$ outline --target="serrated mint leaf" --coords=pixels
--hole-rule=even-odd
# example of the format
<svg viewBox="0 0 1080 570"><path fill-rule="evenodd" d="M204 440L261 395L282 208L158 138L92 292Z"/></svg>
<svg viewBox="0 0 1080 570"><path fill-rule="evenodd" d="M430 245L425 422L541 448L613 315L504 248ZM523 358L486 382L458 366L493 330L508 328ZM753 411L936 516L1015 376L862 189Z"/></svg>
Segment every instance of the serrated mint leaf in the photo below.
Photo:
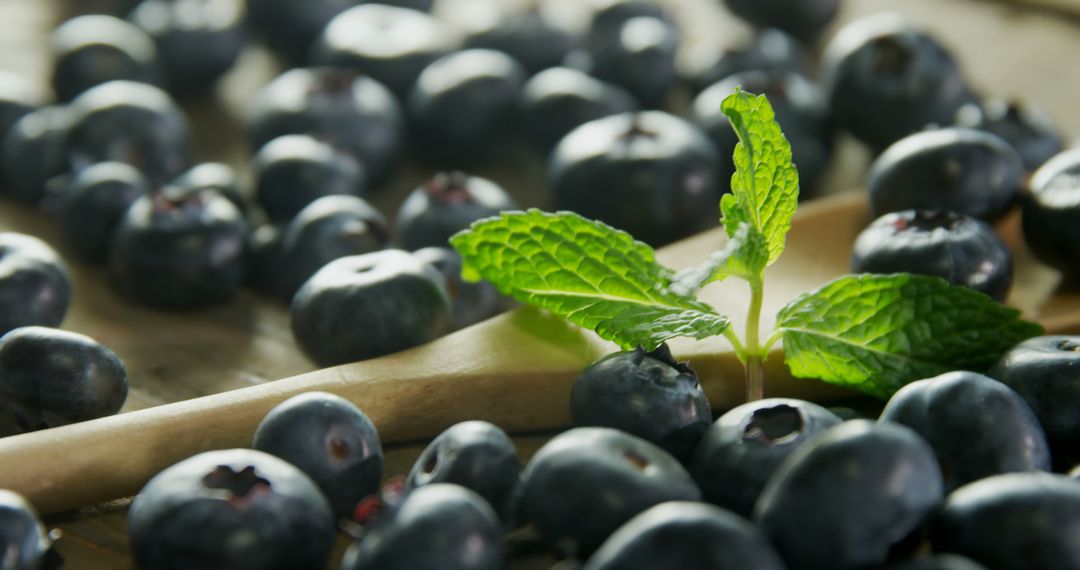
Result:
<svg viewBox="0 0 1080 570"><path fill-rule="evenodd" d="M939 278L906 274L845 276L792 301L778 313L777 326L782 332L786 362L795 376L816 378L854 388L885 399L908 382L955 370L984 371L997 361L1002 354L1023 340L1043 333L1039 325L1021 320L1019 311L995 302L983 294L961 286L953 286Z"/></svg>
<svg viewBox="0 0 1080 570"><path fill-rule="evenodd" d="M650 350L672 337L686 336L700 339L720 334L729 326L729 320L692 296L678 294L671 289L672 271L656 262L652 247L635 240L627 233L569 212L547 213L533 209L526 212L506 212L497 217L481 220L451 238L451 244L463 257L463 276L470 278L480 277L494 283L500 291L519 300L548 310L581 326L595 330L600 336L625 348L641 345Z"/></svg>
<svg viewBox="0 0 1080 570"><path fill-rule="evenodd" d="M702 287L712 282L720 281L730 276L735 276L750 280L763 271L768 261L767 243L761 233L748 224L743 223L728 241L723 249L714 253L701 265L682 270L675 275L672 289L679 294L692 295Z"/></svg>
<svg viewBox="0 0 1080 570"><path fill-rule="evenodd" d="M764 95L754 95L738 90L722 102L721 110L728 118L739 140L733 156L736 169L731 181L732 192L723 196L721 200L722 221L729 236L734 236L741 224L748 223L763 235L768 246L768 264L773 263L782 253L786 236L798 204L799 183L797 170L793 164L790 145L775 120L773 109Z"/></svg>

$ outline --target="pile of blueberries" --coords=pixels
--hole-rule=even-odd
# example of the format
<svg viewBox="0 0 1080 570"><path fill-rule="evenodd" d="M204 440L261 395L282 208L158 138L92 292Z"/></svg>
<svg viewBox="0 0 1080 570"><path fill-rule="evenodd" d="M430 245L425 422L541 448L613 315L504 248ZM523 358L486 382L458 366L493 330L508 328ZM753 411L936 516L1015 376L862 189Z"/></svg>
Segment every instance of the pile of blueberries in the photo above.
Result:
<svg viewBox="0 0 1080 570"><path fill-rule="evenodd" d="M1080 276L1080 151L1066 151L1052 121L1024 103L984 98L969 86L947 48L916 25L892 14L854 21L830 39L816 64L816 49L839 8L837 0L724 0L728 9L757 29L749 40L686 69L675 64L682 34L664 5L644 0L597 0L587 32L575 34L555 24L539 2L464 33L432 15L429 0L124 0L101 0L113 14L79 15L53 31L53 102L14 76L0 75L0 195L41 208L57 219L65 256L102 267L118 295L163 310L196 310L232 299L244 285L290 306L294 337L315 364L328 366L403 350L498 313L511 305L489 285L464 283L447 237L478 219L519 205L498 183L467 173L505 158L507 145L526 144L546 159L551 204L616 226L658 246L715 224L717 202L731 174L735 136L719 105L736 87L767 94L793 150L805 198L818 193L839 132L855 137L876 155L868 183L874 220L855 245L854 271L927 273L1006 299L1012 280L1012 255L989 226L1020 203L1027 246L1071 279ZM285 401L263 419L250 449L203 453L159 473L136 498L129 513L132 548L140 568L326 569L340 529L354 537L341 569L501 569L510 555L506 533L536 535L571 568L953 569L1080 568L1080 484L1063 474L1080 461L1079 338L1043 336L1016 347L987 376L961 371L913 383L893 396L875 423L854 412L791 399L751 402L715 417L693 370L663 348L612 353L584 370L569 402L576 427L553 438L522 467L513 443L496 425L473 421L453 426L430 443L405 480L384 481L382 445L373 425L357 406L329 394L310 393ZM4 232L0 247L0 436L111 415L123 405L128 383L122 361L100 342L59 329L73 293L64 264L50 247L33 237ZM248 120L250 170L193 161L191 128L177 101L208 97L254 37L273 52L285 70L251 98ZM22 497L0 490L0 569L54 567L50 536ZM437 172L403 201L393 222L366 199L391 183L406 150ZM694 101L680 117L678 100L688 93Z"/></svg>

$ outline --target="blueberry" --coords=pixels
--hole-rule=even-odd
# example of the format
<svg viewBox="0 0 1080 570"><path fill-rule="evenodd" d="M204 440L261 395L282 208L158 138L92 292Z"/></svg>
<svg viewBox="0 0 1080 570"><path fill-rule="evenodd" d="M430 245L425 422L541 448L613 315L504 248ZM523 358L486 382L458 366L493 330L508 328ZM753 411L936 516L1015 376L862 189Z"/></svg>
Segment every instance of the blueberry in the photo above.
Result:
<svg viewBox="0 0 1080 570"><path fill-rule="evenodd" d="M324 266L302 286L293 299L291 309L293 335L305 354L319 366L324 367L380 356L422 344L446 333L450 315L450 304L443 279L435 269L401 250L385 250L378 252L340 258Z"/></svg>
<svg viewBox="0 0 1080 570"><path fill-rule="evenodd" d="M123 362L107 347L84 335L45 327L29 326L13 330L0 338L0 409L14 416L23 432L65 425L115 414L125 402L128 390L127 373Z"/></svg>
<svg viewBox="0 0 1080 570"><path fill-rule="evenodd" d="M249 132L253 149L259 147L280 136L290 134L307 134L353 155L363 164L370 182L375 185L385 179L400 151L404 135L404 118L397 100L381 83L354 71L323 68L288 70L264 87L253 103L253 111L249 119Z"/></svg>
<svg viewBox="0 0 1080 570"><path fill-rule="evenodd" d="M685 363L676 362L667 346L663 345L648 353L641 347L635 350L612 353L588 365L578 377L573 386L570 399L573 423L577 426L598 426L616 428L656 444L678 458L687 460L712 421L712 415L707 398L695 372Z"/></svg>
<svg viewBox="0 0 1080 570"><path fill-rule="evenodd" d="M877 424L864 420L853 420L828 429L787 457L765 487L755 507L754 520L773 543L791 570L830 568L840 570L884 563L890 547L910 534L943 499L943 487L940 470L931 448L911 429L892 423Z"/></svg>
<svg viewBox="0 0 1080 570"><path fill-rule="evenodd" d="M513 304L512 300L502 295L492 283L487 281L469 282L463 280L461 276L463 262L461 256L453 248L432 246L413 251L415 257L437 269L444 278L451 301L451 313L450 330L457 330L476 323L503 312Z"/></svg>
<svg viewBox="0 0 1080 570"><path fill-rule="evenodd" d="M0 71L0 138L21 118L44 104L47 98L36 85L19 75L8 71Z"/></svg>
<svg viewBox="0 0 1080 570"><path fill-rule="evenodd" d="M449 484L433 484L418 488L407 495L402 503L389 517L382 519L365 533L359 542L350 547L342 561L341 570L496 570L501 568L504 548L497 517L488 504L477 494L461 486Z"/></svg>
<svg viewBox="0 0 1080 570"><path fill-rule="evenodd" d="M348 154L340 152L331 146L306 135L287 135L271 140L254 155L252 168L255 179L255 198L270 220L276 222L287 222L308 205L319 198L334 195L349 195L358 196L366 192L366 172L363 165Z"/></svg>
<svg viewBox="0 0 1080 570"><path fill-rule="evenodd" d="M993 222L1004 215L1016 201L1025 182L1026 172L1017 152L1000 138L990 133L966 128L944 128L912 134L896 142L876 159L870 171L868 182L872 214L876 217L895 211L911 209L948 210Z"/></svg>
<svg viewBox="0 0 1080 570"><path fill-rule="evenodd" d="M395 223L398 241L405 249L414 250L430 246L447 247L451 236L477 220L497 214L501 211L518 209L516 202L498 185L486 179L456 171L439 173L412 192L404 201L398 211Z"/></svg>
<svg viewBox="0 0 1080 570"><path fill-rule="evenodd" d="M377 430L365 414L348 400L325 392L309 392L288 399L273 408L257 426L252 445L254 449L274 455L297 467L312 479L327 498L334 513L341 518L350 518L361 499L378 490L383 467L383 451Z"/></svg>
<svg viewBox="0 0 1080 570"><path fill-rule="evenodd" d="M296 66L307 61L313 45L329 22L337 15L359 2L359 0L246 0L246 11L247 23L266 43L269 48L290 66Z"/></svg>
<svg viewBox="0 0 1080 570"><path fill-rule="evenodd" d="M567 552L591 553L610 535L635 515L661 502L700 500L700 492L689 475L676 459L660 448L642 439L614 429L598 427L578 427L559 434L543 446L528 463L522 475L522 507L527 518L550 543Z"/></svg>
<svg viewBox="0 0 1080 570"><path fill-rule="evenodd" d="M659 108L663 106L669 92L678 80L676 56L679 45L679 33L672 23L664 19L648 16L639 16L625 20L615 33L592 34L590 46L591 71L597 78L611 82L626 89L646 108Z"/></svg>
<svg viewBox="0 0 1080 570"><path fill-rule="evenodd" d="M958 111L956 124L960 126L985 130L999 136L1017 150L1027 170L1032 172L1064 149L1060 132L1050 118L1039 109L1016 100L1008 101L997 99L991 99L980 104L967 104Z"/></svg>
<svg viewBox="0 0 1080 570"><path fill-rule="evenodd" d="M131 165L115 162L102 162L90 166L76 173L66 191L57 198L56 210L60 223L60 232L66 247L78 258L93 263L106 263L112 237L131 204L149 192L147 182L140 172Z"/></svg>
<svg viewBox="0 0 1080 570"><path fill-rule="evenodd" d="M1004 355L992 368L988 375L1013 389L1033 410L1049 441L1054 461L1058 467L1066 467L1080 459L1080 401L1080 336L1040 336L1020 343Z"/></svg>
<svg viewBox="0 0 1080 570"><path fill-rule="evenodd" d="M932 528L931 541L934 550L967 556L993 570L1026 570L1080 567L1080 544L1074 539L1080 524L1080 484L1064 476L1046 473L1012 473L987 478L962 487L950 494Z"/></svg>
<svg viewBox="0 0 1080 570"><path fill-rule="evenodd" d="M287 302L306 281L327 263L342 257L370 253L386 248L390 238L389 223L383 215L360 197L337 195L319 198L300 211L284 230L280 251L280 263L277 267L278 296Z"/></svg>
<svg viewBox="0 0 1080 570"><path fill-rule="evenodd" d="M804 76L792 71L747 71L733 74L706 89L697 96L693 105L693 121L709 135L717 147L723 164L722 180L729 180L736 170L732 157L739 139L721 109L721 102L738 88L754 93L765 94L773 107L776 119L791 146L793 161L799 172L800 198L809 197L816 193L832 155L833 135L827 103L819 87Z"/></svg>
<svg viewBox="0 0 1080 570"><path fill-rule="evenodd" d="M400 98L404 99L423 69L437 59L453 51L458 42L444 24L430 15L416 10L380 4L363 4L342 12L326 25L313 49L311 61L314 65L325 65L355 69L384 84Z"/></svg>
<svg viewBox="0 0 1080 570"><path fill-rule="evenodd" d="M71 300L71 284L66 267L54 250L39 239L31 236L12 232L0 232L0 336L19 327L35 325L48 326L58 326L63 320Z"/></svg>
<svg viewBox="0 0 1080 570"><path fill-rule="evenodd" d="M817 39L835 18L840 6L839 0L725 0L725 5L733 13L756 27L763 28L778 28L808 43Z"/></svg>
<svg viewBox="0 0 1080 570"><path fill-rule="evenodd" d="M508 126L514 122L514 113L526 75L520 64L501 52L485 49L469 49L445 56L433 62L420 73L408 95L407 106L414 139L426 159L440 165L458 167L473 164L487 158L505 142L504 137L509 134Z"/></svg>
<svg viewBox="0 0 1080 570"><path fill-rule="evenodd" d="M3 137L2 150L2 172L4 176L3 193L20 201L37 205L46 198L49 183L66 172L68 167L64 152L64 139L70 123L71 114L65 106L45 106L25 115L15 122Z"/></svg>
<svg viewBox="0 0 1080 570"><path fill-rule="evenodd" d="M135 498L128 515L128 530L137 568L145 570L174 570L197 568L227 568L239 570L290 570L298 568L326 568L334 543L335 528L332 510L316 485L297 468L274 456L254 450L229 449L202 453L169 467L152 478Z"/></svg>
<svg viewBox="0 0 1080 570"><path fill-rule="evenodd" d="M751 517L756 502L767 482L790 454L819 433L841 423L841 419L830 411L810 402L792 399L770 398L737 406L719 417L703 435L690 464L690 471L707 501L746 517Z"/></svg>
<svg viewBox="0 0 1080 570"><path fill-rule="evenodd" d="M880 151L899 139L928 125L951 125L959 107L976 100L952 56L938 41L900 16L893 14L879 14L850 22L837 33L826 48L823 64L823 79L835 122L876 151Z"/></svg>
<svg viewBox="0 0 1080 570"><path fill-rule="evenodd" d="M196 309L223 302L233 297L242 283L248 226L237 208L226 198L214 191L180 192L167 188L162 193L138 198L126 212L113 237L109 253L109 272L112 284L123 295L135 301L151 306L170 309Z"/></svg>
<svg viewBox="0 0 1080 570"><path fill-rule="evenodd" d="M451 483L465 487L477 493L498 513L504 522L509 523L514 507L512 500L519 481L520 466L516 449L513 442L505 432L493 424L482 421L467 421L453 425L440 433L421 453L408 474L407 487L412 489L439 483Z"/></svg>
<svg viewBox="0 0 1080 570"><path fill-rule="evenodd" d="M952 554L937 554L879 567L883 570L987 570L984 566L965 557Z"/></svg>
<svg viewBox="0 0 1080 570"><path fill-rule="evenodd" d="M690 62L686 77L695 92L700 92L717 82L737 73L751 71L808 73L809 69L807 63L809 58L806 48L790 35L776 28L767 28L757 32L747 40L727 46L719 51L698 56Z"/></svg>
<svg viewBox="0 0 1080 570"><path fill-rule="evenodd" d="M674 25L675 21L661 4L648 0L599 0L593 3L594 9L589 28L589 42L593 45L600 45L610 42L611 38L621 33L622 26L629 20L639 17L648 17L655 18L670 24Z"/></svg>
<svg viewBox="0 0 1080 570"><path fill-rule="evenodd" d="M146 32L155 42L165 86L173 94L195 94L205 92L233 66L246 45L246 36L242 24L242 12L235 0L143 0L129 16L129 20Z"/></svg>
<svg viewBox="0 0 1080 570"><path fill-rule="evenodd" d="M1013 281L1013 261L1011 251L984 221L953 212L918 210L906 210L883 215L860 233L855 242L851 270L856 273L878 273L883 274L905 272L940 277L956 285L963 285L986 294L1003 303Z"/></svg>
<svg viewBox="0 0 1080 570"><path fill-rule="evenodd" d="M54 59L52 82L53 89L60 101L69 102L91 87L114 80L124 80L148 83L157 83L159 79L157 52L153 40L141 29L123 20L108 15L86 15L73 18L63 23L51 33L51 47Z"/></svg>
<svg viewBox="0 0 1080 570"><path fill-rule="evenodd" d="M241 213L246 214L248 209L248 201L242 188L237 172L230 166L222 163L210 162L203 162L195 165L183 172L169 183L170 186L177 188L179 192L200 192L206 190L211 190L219 193L229 200Z"/></svg>
<svg viewBox="0 0 1080 570"><path fill-rule="evenodd" d="M620 87L596 79L580 71L565 67L554 67L538 73L529 79L522 88L519 104L519 114L523 123L523 135L545 154L558 143L560 139L575 128L587 122L608 116L637 110L637 103L631 95Z"/></svg>
<svg viewBox="0 0 1080 570"><path fill-rule="evenodd" d="M719 157L713 145L697 127L673 115L658 111L616 115L592 121L578 127L563 138L551 154L548 170L549 183L554 193L555 208L573 211L588 218L598 219L626 231L651 245L661 245L716 224L715 208L719 197Z"/></svg>
<svg viewBox="0 0 1080 570"><path fill-rule="evenodd" d="M1058 154L1037 170L1031 177L1029 183L1030 192L1024 195L1021 201L1022 213L1022 229L1025 242L1039 260L1064 273L1067 278L1074 279L1080 277L1080 234L1080 227L1075 222L1080 212L1080 149L1073 149Z"/></svg>
<svg viewBox="0 0 1080 570"><path fill-rule="evenodd" d="M719 570L782 570L784 566L774 548L755 526L748 521L723 509L698 503L673 501L659 504L630 519L606 540L597 552L588 559L582 570L635 570L640 569Z"/></svg>
<svg viewBox="0 0 1080 570"><path fill-rule="evenodd" d="M1019 471L1049 470L1050 457L1044 432L1030 406L1014 391L992 378L972 372L957 371L910 383L902 388L889 400L880 417L881 422L895 422L911 428L931 445L940 463L946 490L950 491L967 483L996 474Z"/></svg>
<svg viewBox="0 0 1080 570"><path fill-rule="evenodd" d="M111 81L86 90L71 103L71 123L65 139L66 155L71 166L76 170L97 162L113 161L130 163L140 170L153 185L159 185L177 176L189 166L191 146L189 126L185 115L165 92L154 86L128 81Z"/></svg>
<svg viewBox="0 0 1080 570"><path fill-rule="evenodd" d="M575 36L552 23L539 5L533 5L524 10L512 11L490 21L481 29L473 31L466 36L464 45L468 48L480 48L496 50L506 53L521 64L530 76L543 70L560 65L569 53L577 46L578 40Z"/></svg>
<svg viewBox="0 0 1080 570"><path fill-rule="evenodd" d="M0 561L4 570L37 570L45 567L44 563L48 558L52 544L52 538L46 531L32 505L20 495L12 491L0 489Z"/></svg>
<svg viewBox="0 0 1080 570"><path fill-rule="evenodd" d="M284 262L281 250L284 225L267 223L256 227L249 234L246 248L247 252L245 271L245 284L253 290L270 295L277 295L281 278L281 268Z"/></svg>

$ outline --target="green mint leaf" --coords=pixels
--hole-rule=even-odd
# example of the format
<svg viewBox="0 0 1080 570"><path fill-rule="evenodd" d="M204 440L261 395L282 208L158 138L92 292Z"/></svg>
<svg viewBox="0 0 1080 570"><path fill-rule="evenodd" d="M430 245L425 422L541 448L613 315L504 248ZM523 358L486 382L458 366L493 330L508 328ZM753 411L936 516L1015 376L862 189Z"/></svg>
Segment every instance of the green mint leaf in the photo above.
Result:
<svg viewBox="0 0 1080 570"><path fill-rule="evenodd" d="M773 109L764 95L754 95L738 90L722 102L721 110L728 118L739 140L733 156L736 169L731 181L732 192L723 196L721 200L722 221L729 237L733 237L743 223L749 224L763 235L768 246L768 264L772 263L782 254L785 239L798 204L799 183L797 170L793 164L790 145L775 120Z"/></svg>
<svg viewBox="0 0 1080 570"><path fill-rule="evenodd" d="M500 291L519 300L548 310L581 326L595 330L600 336L626 349L641 345L650 350L672 337L685 336L699 339L721 334L729 325L729 320L692 296L678 294L671 289L672 271L656 262L652 248L635 240L627 233L569 212L547 213L532 209L526 212L506 212L497 217L481 220L451 238L451 243L463 257L463 276L472 279L479 277L494 283Z"/></svg>
<svg viewBox="0 0 1080 570"><path fill-rule="evenodd" d="M786 361L794 376L815 378L853 388L885 399L908 382L955 370L984 371L997 361L1002 354L1023 340L1043 333L1040 325L1020 320L1020 312L993 301L986 295L964 287L951 285L939 278L906 274L845 276L792 301L778 313L777 325L782 333Z"/></svg>
<svg viewBox="0 0 1080 570"><path fill-rule="evenodd" d="M675 275L672 290L683 295L692 295L702 287L712 282L720 281L730 276L734 276L749 280L763 271L768 261L768 247L764 236L758 231L744 222L730 239L722 250L715 252L701 265L682 270Z"/></svg>

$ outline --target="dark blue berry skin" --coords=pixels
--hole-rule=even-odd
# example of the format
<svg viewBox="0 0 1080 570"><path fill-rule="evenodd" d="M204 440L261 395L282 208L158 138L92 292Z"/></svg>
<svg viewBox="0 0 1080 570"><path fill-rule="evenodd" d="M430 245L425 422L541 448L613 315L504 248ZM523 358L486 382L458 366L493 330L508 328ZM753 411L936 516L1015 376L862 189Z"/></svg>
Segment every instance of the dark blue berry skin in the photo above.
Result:
<svg viewBox="0 0 1080 570"><path fill-rule="evenodd" d="M835 18L840 6L839 0L725 0L725 5L732 13L758 28L776 28L788 33L807 43L811 43L818 38Z"/></svg>
<svg viewBox="0 0 1080 570"><path fill-rule="evenodd" d="M1027 171L1034 171L1051 158L1063 150L1063 142L1060 132L1049 117L1039 109L1016 100L1008 101L997 99L990 99L980 104L971 104L963 106L957 113L956 125L988 131L1000 137L1012 146L1018 152Z"/></svg>
<svg viewBox="0 0 1080 570"><path fill-rule="evenodd" d="M852 271L856 273L875 273L884 274L905 272L940 277L956 285L962 285L984 293L1003 303L1013 282L1013 261L1011 252L989 225L980 220L953 212L918 210L905 210L887 214L877 219L859 234L855 242L852 260Z"/></svg>
<svg viewBox="0 0 1080 570"><path fill-rule="evenodd" d="M107 261L111 240L118 226L132 203L149 192L147 182L140 172L131 165L115 162L105 162L92 165L76 173L66 191L57 197L55 208L60 224L60 230L65 246L75 256L84 261L101 264Z"/></svg>
<svg viewBox="0 0 1080 570"><path fill-rule="evenodd" d="M590 44L591 74L602 80L621 86L630 93L646 108L663 108L668 93L678 80L676 57L679 45L679 33L672 23L664 19L647 16L640 16L625 20L616 32L611 34L592 34Z"/></svg>
<svg viewBox="0 0 1080 570"><path fill-rule="evenodd" d="M450 330L457 330L489 318L505 311L512 306L513 302L510 298L502 295L492 283L487 281L469 282L464 281L461 276L463 261L457 251L449 247L438 247L432 246L413 251L414 256L437 269L445 279L452 306L451 314Z"/></svg>
<svg viewBox="0 0 1080 570"><path fill-rule="evenodd" d="M546 154L568 133L584 123L608 116L637 110L637 104L633 96L620 87L594 78L580 71L565 67L554 67L540 72L530 78L522 88L518 112L523 124L522 133L533 145Z"/></svg>
<svg viewBox="0 0 1080 570"><path fill-rule="evenodd" d="M965 557L952 554L937 554L898 563L881 566L879 570L986 570L986 567Z"/></svg>
<svg viewBox="0 0 1080 570"><path fill-rule="evenodd" d="M18 327L35 325L48 326L58 326L63 320L69 306L72 292L71 284L66 267L54 250L42 241L32 236L4 231L0 236L0 310L0 336Z"/></svg>
<svg viewBox="0 0 1080 570"><path fill-rule="evenodd" d="M1080 399L1080 336L1040 336L1022 342L1005 354L992 368L988 375L1013 389L1033 410L1048 439L1056 468L1064 470L1080 460Z"/></svg>
<svg viewBox="0 0 1080 570"><path fill-rule="evenodd" d="M990 377L972 372L952 372L907 384L891 398L882 412L879 421L903 424L918 433L934 450L940 464L947 492L973 481L1001 473L1024 471L1046 470L1050 469L1050 456L1044 432L1031 408L1016 392Z"/></svg>
<svg viewBox="0 0 1080 570"><path fill-rule="evenodd" d="M177 192L168 189L155 195L141 197L131 205L118 227L111 243L109 255L109 272L112 284L124 296L139 303L163 309L192 310L224 302L233 297L242 283L248 226L239 211L227 198L213 191Z"/></svg>
<svg viewBox="0 0 1080 570"><path fill-rule="evenodd" d="M700 499L700 491L678 460L652 443L615 429L598 427L579 427L567 431L553 438L536 453L523 470L521 504L525 516L548 542L567 553L590 554L623 524L642 511L665 501L695 501Z"/></svg>
<svg viewBox="0 0 1080 570"><path fill-rule="evenodd" d="M1080 213L1080 149L1071 149L1058 154L1037 170L1032 176L1029 183L1030 192L1024 194L1021 200L1023 234L1026 243L1037 258L1061 272L1069 279L1080 279L1080 226L1076 222Z"/></svg>
<svg viewBox="0 0 1080 570"><path fill-rule="evenodd" d="M489 180L457 171L440 173L413 191L402 204L396 216L395 227L398 241L404 249L415 250L427 247L447 247L451 236L479 219L496 215L501 211L519 209L518 205L500 186Z"/></svg>
<svg viewBox="0 0 1080 570"><path fill-rule="evenodd" d="M586 367L576 380L571 392L571 413L574 425L610 427L621 430L656 444L681 460L688 460L713 418L707 398L694 371L685 363L677 362L665 344L648 353L642 348L609 354Z"/></svg>
<svg viewBox="0 0 1080 570"><path fill-rule="evenodd" d="M435 269L401 250L386 250L378 252L340 258L324 266L302 286L294 297L291 306L293 336L306 355L319 366L326 367L388 354L425 343L447 332L450 315L450 303L443 279Z"/></svg>
<svg viewBox="0 0 1080 570"><path fill-rule="evenodd" d="M308 60L312 46L328 23L341 12L359 3L359 0L246 0L246 23L266 44L269 48L289 66L301 65Z"/></svg>
<svg viewBox="0 0 1080 570"><path fill-rule="evenodd" d="M424 159L444 167L460 167L472 165L487 159L502 146L514 121L516 106L526 75L524 69L509 56L501 52L485 49L468 49L445 56L433 62L421 72L408 95L407 106L413 139Z"/></svg>
<svg viewBox="0 0 1080 570"><path fill-rule="evenodd" d="M213 87L214 83L232 67L245 47L247 37L242 22L242 13L237 3L227 0L203 0L179 2L172 0L143 0L127 18L148 34L155 42L164 85L169 92L178 96L204 93Z"/></svg>
<svg viewBox="0 0 1080 570"><path fill-rule="evenodd" d="M287 135L272 140L260 149L253 159L253 172L255 179L255 199L271 221L281 223L288 222L307 206L319 198L334 195L349 195L358 196L366 192L366 173L363 165L348 154L340 152L330 145L305 135Z"/></svg>
<svg viewBox="0 0 1080 570"><path fill-rule="evenodd" d="M967 556L993 570L1041 570L1051 568L1080 568L1080 543L1075 539L1080 525L1080 484L1064 476L1046 473L1012 473L987 478L962 487L950 494L932 526L930 537L933 550Z"/></svg>
<svg viewBox="0 0 1080 570"><path fill-rule="evenodd" d="M128 516L128 531L137 568L141 570L176 570L198 568L227 568L239 570L293 570L299 568L325 568L330 558L336 530L332 510L314 482L297 468L278 458L259 451L244 449L229 449L202 453L165 469L148 482L132 503Z"/></svg>
<svg viewBox="0 0 1080 570"><path fill-rule="evenodd" d="M943 487L941 473L931 448L911 429L892 423L877 424L864 420L852 420L826 430L790 455L767 484L755 507L754 520L773 543L791 570L831 568L839 570L885 563L891 546L908 536L943 499Z"/></svg>
<svg viewBox="0 0 1080 570"><path fill-rule="evenodd" d="M486 501L505 523L509 523L515 505L512 504L513 494L519 483L520 464L514 443L504 431L491 423L480 421L467 421L453 425L440 433L420 454L408 475L406 487L412 489L439 483L451 483L465 487L475 492Z"/></svg>
<svg viewBox="0 0 1080 570"><path fill-rule="evenodd" d="M673 115L657 111L648 111L610 116L581 125L562 139L550 155L547 177L554 194L554 208L573 211L588 218L601 220L654 246L662 245L714 225L716 217L712 211L720 197L718 153L705 134L693 125Z"/></svg>
<svg viewBox="0 0 1080 570"><path fill-rule="evenodd" d="M309 392L289 399L274 407L264 418L256 429L252 448L274 455L297 467L313 480L327 498L334 513L340 518L351 518L358 503L366 496L377 491L382 473L383 453L378 433L374 425L362 411L346 399L324 392Z"/></svg>
<svg viewBox="0 0 1080 570"><path fill-rule="evenodd" d="M123 20L108 15L84 15L66 21L54 30L51 37L51 47L54 62L52 80L53 90L61 102L71 101L89 88L114 80L122 80L156 84L160 78L156 50L153 40L140 28Z"/></svg>
<svg viewBox="0 0 1080 570"><path fill-rule="evenodd" d="M399 98L404 100L423 69L439 58L452 52L457 46L457 42L443 23L428 14L415 10L381 4L358 5L339 14L325 28L313 48L311 63L315 65L350 68L369 76L385 85Z"/></svg>
<svg viewBox="0 0 1080 570"><path fill-rule="evenodd" d="M690 464L690 471L703 493L705 500L745 517L752 516L755 503L770 478L789 455L819 433L841 423L841 419L831 412L815 404L801 400L772 398L748 403L737 407L720 416L703 435Z"/></svg>
<svg viewBox="0 0 1080 570"><path fill-rule="evenodd" d="M449 484L432 484L415 489L408 494L401 505L366 531L363 537L347 551L340 570L497 570L502 568L504 547L498 520L493 510L479 495L461 486Z"/></svg>
<svg viewBox="0 0 1080 570"><path fill-rule="evenodd" d="M250 232L247 244L247 251L245 275L245 284L250 288L261 293L274 296L278 294L281 277L280 269L284 262L281 251L284 225L267 223L258 226Z"/></svg>
<svg viewBox="0 0 1080 570"><path fill-rule="evenodd" d="M916 132L931 124L942 126L952 124L958 108L977 100L961 74L959 67L949 52L936 40L900 16L893 14L882 14L854 21L847 25L832 39L823 56L823 81L835 123L878 152L910 133Z"/></svg>
<svg viewBox="0 0 1080 570"><path fill-rule="evenodd" d="M107 347L84 335L45 327L20 327L0 337L0 408L7 414L13 414L23 432L69 424L116 414L125 402L128 390L127 373L123 362Z"/></svg>
<svg viewBox="0 0 1080 570"><path fill-rule="evenodd" d="M21 118L44 104L46 100L45 95L29 81L20 75L6 71L0 71L0 138Z"/></svg>
<svg viewBox="0 0 1080 570"><path fill-rule="evenodd" d="M592 15L587 39L592 47L611 42L613 37L621 33L622 26L631 19L639 17L648 17L655 18L670 24L674 25L674 20L660 4L649 0L602 0L595 3L595 10Z"/></svg>
<svg viewBox="0 0 1080 570"><path fill-rule="evenodd" d="M569 53L578 47L579 40L575 36L551 23L539 6L532 6L531 8L519 11L512 11L492 20L485 28L470 33L465 39L465 47L497 50L507 54L520 63L530 76L549 68L561 65Z"/></svg>
<svg viewBox="0 0 1080 570"><path fill-rule="evenodd" d="M354 196L325 196L314 201L298 213L285 229L281 242L280 263L275 270L281 275L275 279L281 283L276 294L286 302L291 301L294 294L308 279L329 262L342 257L369 253L387 248L390 238L390 226L385 217L372 206L362 199Z"/></svg>
<svg viewBox="0 0 1080 570"><path fill-rule="evenodd" d="M198 192L209 190L219 193L225 197L245 215L248 211L248 202L236 171L232 167L222 163L207 162L196 165L185 171L170 182L169 186L177 188L179 192Z"/></svg>
<svg viewBox="0 0 1080 570"><path fill-rule="evenodd" d="M184 114L164 91L154 86L128 81L111 81L85 91L71 103L71 123L65 138L65 153L70 166L76 170L97 162L114 161L131 164L140 170L152 185L160 185L177 176L189 166L191 149L189 125Z"/></svg>
<svg viewBox="0 0 1080 570"><path fill-rule="evenodd" d="M50 180L56 179L68 170L64 149L64 142L71 117L69 110L61 106L45 106L25 115L15 122L3 137L2 154L3 193L17 200L31 204L39 204L46 198Z"/></svg>
<svg viewBox="0 0 1080 570"><path fill-rule="evenodd" d="M20 495L12 491L0 490L0 561L4 562L3 570L36 570L43 568L42 564L51 548L52 541L41 522L34 507Z"/></svg>
<svg viewBox="0 0 1080 570"><path fill-rule="evenodd" d="M698 59L692 63L686 75L686 79L691 85L695 93L699 93L715 83L737 73L751 71L782 72L794 72L806 75L810 70L808 64L809 56L805 47L789 34L774 28L767 28L759 31L745 42L729 46L723 50Z"/></svg>
<svg viewBox="0 0 1080 570"><path fill-rule="evenodd" d="M353 156L363 164L368 178L373 185L385 180L398 156L404 137L405 126L403 113L397 100L381 83L350 70L322 68L300 69L287 71L269 83L260 93L253 104L254 108L249 120L249 131L252 147L256 150L275 138L289 134L307 134Z"/></svg>
<svg viewBox="0 0 1080 570"><path fill-rule="evenodd" d="M867 182L873 217L879 217L890 212L912 209L953 211L992 222L1002 217L1016 202L1027 176L1022 162L1015 150L999 137L987 132L963 128L953 127L915 133L896 142L877 158L871 168Z"/></svg>
<svg viewBox="0 0 1080 570"><path fill-rule="evenodd" d="M636 570L646 568L654 570L784 570L784 566L775 550L761 532L748 521L728 511L709 505L690 502L666 502L653 507L634 517L616 531L584 565L582 570Z"/></svg>
<svg viewBox="0 0 1080 570"><path fill-rule="evenodd" d="M793 161L799 172L800 198L814 196L832 155L833 135L827 103L819 87L804 76L792 71L747 71L731 75L706 89L696 97L693 106L693 121L709 135L716 146L723 164L722 180L729 180L736 170L732 158L738 138L721 108L721 102L738 88L752 93L765 94L773 107L776 119L791 146Z"/></svg>

